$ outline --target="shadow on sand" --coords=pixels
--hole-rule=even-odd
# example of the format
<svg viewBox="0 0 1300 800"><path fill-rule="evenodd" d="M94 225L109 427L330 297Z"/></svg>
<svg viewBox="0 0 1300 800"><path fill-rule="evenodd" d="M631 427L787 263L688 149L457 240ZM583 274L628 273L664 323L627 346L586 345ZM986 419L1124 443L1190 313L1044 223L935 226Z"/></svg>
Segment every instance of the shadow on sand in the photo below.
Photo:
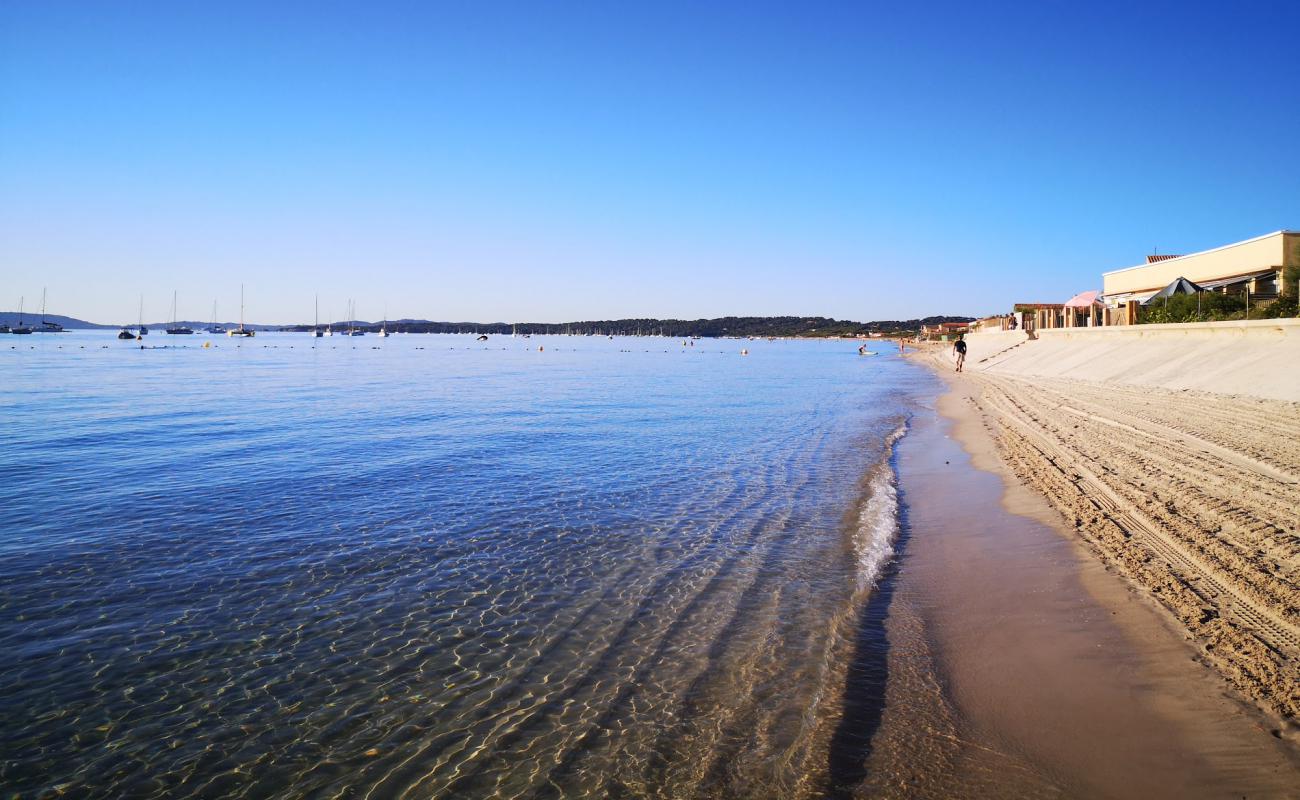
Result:
<svg viewBox="0 0 1300 800"><path fill-rule="evenodd" d="M866 764L872 752L872 740L881 723L885 704L888 675L889 640L886 624L895 589L899 565L904 556L910 531L905 494L901 486L898 490L898 535L894 545L895 555L885 566L864 610L858 626L854 651L848 668L841 718L832 737L829 748L828 781L824 796L830 798L851 798L856 787L867 775Z"/></svg>

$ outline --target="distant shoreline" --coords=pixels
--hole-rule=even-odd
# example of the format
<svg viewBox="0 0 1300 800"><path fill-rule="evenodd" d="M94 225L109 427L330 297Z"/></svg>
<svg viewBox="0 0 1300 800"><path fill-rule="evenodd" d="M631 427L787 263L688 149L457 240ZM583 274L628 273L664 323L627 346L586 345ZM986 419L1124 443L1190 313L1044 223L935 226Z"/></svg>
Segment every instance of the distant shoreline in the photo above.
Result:
<svg viewBox="0 0 1300 800"><path fill-rule="evenodd" d="M497 322L485 323L405 319L373 321L351 320L285 324L245 324L247 328L259 331L307 332L317 328L339 331L354 328L370 333L385 328L390 332L423 333L509 335L594 335L723 338L828 338L859 337L884 338L916 335L923 325L935 325L945 322L969 322L974 318L957 316L933 316L915 319L860 322L820 317L770 316L750 316L690 320L647 318L632 318L551 323L521 322ZM134 326L138 323L100 324L66 316L50 314L45 318L68 329L108 330ZM16 325L20 314L16 311L0 311L0 324ZM177 324L199 329L212 325L211 320L178 320ZM163 327L172 322L145 322L148 327ZM238 322L225 321L216 323L228 328L238 326ZM24 312L21 317L29 322L39 316Z"/></svg>

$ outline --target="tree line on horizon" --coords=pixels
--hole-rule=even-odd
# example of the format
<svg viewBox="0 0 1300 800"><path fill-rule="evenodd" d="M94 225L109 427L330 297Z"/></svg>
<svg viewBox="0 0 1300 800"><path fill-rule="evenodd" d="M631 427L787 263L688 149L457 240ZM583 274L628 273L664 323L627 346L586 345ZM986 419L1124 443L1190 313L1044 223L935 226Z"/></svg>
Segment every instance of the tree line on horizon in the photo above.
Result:
<svg viewBox="0 0 1300 800"><path fill-rule="evenodd" d="M915 319L862 322L821 317L738 317L689 320L646 318L631 318L612 320L594 320L559 323L503 323L441 322L405 319L388 321L385 326L392 332L427 333L466 333L500 335L512 333L534 335L660 335L674 337L815 337L852 336L871 334L910 334L918 332L922 326L950 322L971 322L974 317L958 316L933 316ZM335 322L332 327L337 331L353 327L368 331L379 330L379 323ZM310 324L281 328L288 331L311 331Z"/></svg>

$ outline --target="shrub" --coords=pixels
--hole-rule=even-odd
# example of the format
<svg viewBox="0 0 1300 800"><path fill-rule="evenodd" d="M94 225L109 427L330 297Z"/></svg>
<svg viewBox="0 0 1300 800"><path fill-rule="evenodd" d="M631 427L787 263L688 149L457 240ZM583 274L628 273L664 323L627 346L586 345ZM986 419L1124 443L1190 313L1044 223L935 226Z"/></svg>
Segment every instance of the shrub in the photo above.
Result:
<svg viewBox="0 0 1300 800"><path fill-rule="evenodd" d="M1241 318L1245 307L1244 300L1239 296L1222 294L1211 292L1201 292L1199 296L1199 313L1198 309L1198 295L1179 294L1166 299L1155 300L1151 305L1142 307L1139 316L1139 324L1150 324L1223 320Z"/></svg>
<svg viewBox="0 0 1300 800"><path fill-rule="evenodd" d="M1298 305L1296 296L1292 294L1278 299L1261 308L1253 310L1251 314L1252 318L1277 318L1294 317L1300 315L1300 309Z"/></svg>

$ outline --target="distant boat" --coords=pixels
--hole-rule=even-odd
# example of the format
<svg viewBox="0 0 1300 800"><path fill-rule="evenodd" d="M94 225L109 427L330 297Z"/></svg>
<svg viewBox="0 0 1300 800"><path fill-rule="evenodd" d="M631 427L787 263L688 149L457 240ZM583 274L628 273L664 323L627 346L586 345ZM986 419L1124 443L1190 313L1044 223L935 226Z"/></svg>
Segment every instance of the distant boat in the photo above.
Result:
<svg viewBox="0 0 1300 800"><path fill-rule="evenodd" d="M312 330L312 334L314 338L320 338L325 334L320 330L318 322L318 294L317 296L315 306L315 313L314 322Z"/></svg>
<svg viewBox="0 0 1300 800"><path fill-rule="evenodd" d="M348 330L343 334L347 336L361 336L365 335L363 331L355 327L356 317L355 304L350 302L349 307L349 315Z"/></svg>
<svg viewBox="0 0 1300 800"><path fill-rule="evenodd" d="M45 318L46 312L46 292L43 288L42 305L42 314L40 331L49 333L56 332L64 332L63 326L59 324L47 321Z"/></svg>
<svg viewBox="0 0 1300 800"><path fill-rule="evenodd" d="M239 337L244 338L253 337L256 333L251 329L246 329L244 325L244 287L241 283L241 301L240 324L238 330L230 330L226 332L229 337Z"/></svg>
<svg viewBox="0 0 1300 800"><path fill-rule="evenodd" d="M127 327L123 327L119 332L117 336L118 340L135 340L137 337Z"/></svg>
<svg viewBox="0 0 1300 800"><path fill-rule="evenodd" d="M139 336L143 336L148 335L149 330L143 323L143 295L141 295L140 302L138 326L138 332Z"/></svg>
<svg viewBox="0 0 1300 800"><path fill-rule="evenodd" d="M390 335L386 328L386 324L387 310L385 306L385 313L383 322L381 323L381 327L377 334L379 336L385 338Z"/></svg>
<svg viewBox="0 0 1300 800"><path fill-rule="evenodd" d="M173 305L173 322L171 326L165 329L165 334L180 335L191 335L195 332L191 328L184 326L180 326L177 321L177 294L174 290Z"/></svg>
<svg viewBox="0 0 1300 800"><path fill-rule="evenodd" d="M20 297L19 321L18 326L11 328L9 332L16 335L28 335L32 333L32 329L30 327L23 324L23 314L24 298Z"/></svg>
<svg viewBox="0 0 1300 800"><path fill-rule="evenodd" d="M226 332L225 328L217 322L217 304L214 300L213 313L213 321L209 328L207 328L205 332L213 334L221 334Z"/></svg>

